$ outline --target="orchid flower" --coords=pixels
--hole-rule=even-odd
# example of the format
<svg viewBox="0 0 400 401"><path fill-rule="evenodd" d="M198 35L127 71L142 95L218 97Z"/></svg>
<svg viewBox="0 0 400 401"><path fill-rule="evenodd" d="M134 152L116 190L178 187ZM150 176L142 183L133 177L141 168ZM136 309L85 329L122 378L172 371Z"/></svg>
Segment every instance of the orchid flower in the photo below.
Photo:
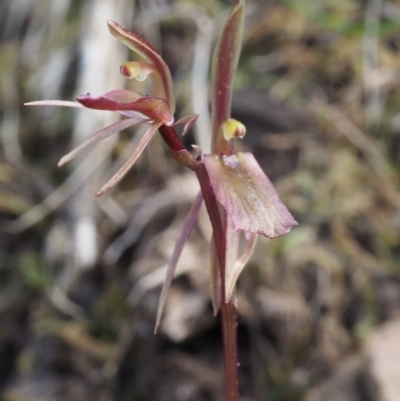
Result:
<svg viewBox="0 0 400 401"><path fill-rule="evenodd" d="M224 273L225 277L222 281L214 238L211 243L211 282L214 311L216 315L222 302L229 302L233 296L236 282L241 272L252 255L259 234L269 238L274 238L289 232L297 223L280 199L272 184L251 153L234 152L234 140L243 138L246 132L245 126L231 117L231 104L233 81L240 53L244 20L244 0L237 0L230 13L217 43L213 58L212 71L212 154L204 155L198 150L202 162L207 172L211 187L217 200L222 207L221 217L224 223L224 231L226 246ZM201 193L189 212L168 267L160 299L156 325L157 330L168 291L180 253L194 226L195 219L200 209L202 198ZM247 245L243 253L239 256L239 232L244 232Z"/></svg>
<svg viewBox="0 0 400 401"><path fill-rule="evenodd" d="M229 15L214 52L212 70L212 155L203 155L201 149L193 145L197 158L184 148L176 135L174 127L185 123L183 134L188 131L198 116L193 115L185 117L174 124L175 101L170 70L156 49L141 36L124 28L115 22L108 20L108 27L112 35L141 56L145 61L124 62L119 71L127 78L142 81L151 76L153 85L153 95L149 96L123 89L117 89L100 96L87 94L78 96L75 102L55 100L37 101L25 104L31 106L54 106L81 107L119 112L125 118L95 133L60 160L59 167L71 161L89 147L109 136L138 123L147 123L149 127L130 157L96 195L101 195L120 181L137 160L158 129L175 159L198 173L201 167L205 169L211 189L221 208L220 217L224 223L225 249L225 277L221 282L220 268L213 240L211 253L213 302L216 313L222 300L227 303L232 297L237 278L252 254L258 234L271 238L287 233L297 223L280 200L272 184L264 173L251 153L235 153L233 141L246 135L246 127L230 117L233 80L240 52L244 18L244 0L237 0ZM169 264L160 300L156 326L159 322L170 284L183 247L193 228L203 200L204 192L198 195L188 215ZM245 232L247 246L242 255L238 255L239 235L241 231ZM220 292L223 281L224 295Z"/></svg>
<svg viewBox="0 0 400 401"><path fill-rule="evenodd" d="M121 74L130 79L144 80L150 76L153 82L153 96L148 96L122 89L114 90L100 96L82 95L77 97L77 102L53 101L40 101L26 104L36 106L46 105L89 108L93 109L115 111L127 117L97 132L59 161L60 166L71 160L100 140L137 123L147 123L149 127L130 157L120 169L96 194L101 195L120 181L135 162L155 133L159 131L167 145L173 158L196 173L201 189L188 214L170 260L160 298L156 322L156 330L159 324L169 288L184 245L194 227L201 205L205 203L213 230L213 237L211 241L211 275L212 298L215 314L221 310L225 354L226 392L228 400L238 400L237 367L234 291L237 280L253 252L259 234L272 239L288 232L297 223L281 201L272 184L250 152L235 152L234 143L245 135L246 129L244 125L231 117L231 104L233 81L240 53L244 20L244 0L236 0L217 43L213 58L211 103L212 109L212 154L204 154L200 148L193 145L194 155L183 146L175 130L176 125L184 124L183 134L189 130L197 116L186 116L174 124L175 104L171 74L165 62L155 48L138 34L129 31L112 21L108 21L109 30L119 40L141 56L145 61L126 62L120 67ZM240 255L240 233L244 233L246 247Z"/></svg>
<svg viewBox="0 0 400 401"><path fill-rule="evenodd" d="M96 195L100 196L120 181L134 164L161 125L175 126L186 122L184 133L188 130L198 116L189 116L174 124L175 103L170 70L156 49L141 36L127 30L115 22L108 20L108 28L113 35L132 50L139 54L146 61L125 62L120 69L121 73L127 78L142 81L150 75L153 85L154 96L145 96L139 93L123 89L116 89L98 97L88 94L77 96L77 102L54 100L37 101L24 104L30 106L52 106L83 107L91 109L114 111L127 117L95 133L60 160L59 167L72 160L88 148L101 140L138 123L145 123L150 126L129 158L117 172L100 190Z"/></svg>
<svg viewBox="0 0 400 401"><path fill-rule="evenodd" d="M223 215L226 243L225 268L221 270L214 247L212 247L211 264L212 278L211 283L212 287L214 311L218 312L221 302L229 302L233 295L236 281L252 254L257 240L257 233L272 239L288 232L292 227L297 224L280 199L269 179L264 173L251 153L235 153L233 143L235 139L243 138L246 133L246 127L241 123L231 118L231 104L233 81L240 54L244 21L244 1L237 1L230 14L220 36L213 56L212 75L212 155L203 155L203 162L208 173L211 185L218 201L223 206ZM240 231L244 231L247 245L242 255L238 255ZM224 286L220 285L221 280L220 271L225 271Z"/></svg>

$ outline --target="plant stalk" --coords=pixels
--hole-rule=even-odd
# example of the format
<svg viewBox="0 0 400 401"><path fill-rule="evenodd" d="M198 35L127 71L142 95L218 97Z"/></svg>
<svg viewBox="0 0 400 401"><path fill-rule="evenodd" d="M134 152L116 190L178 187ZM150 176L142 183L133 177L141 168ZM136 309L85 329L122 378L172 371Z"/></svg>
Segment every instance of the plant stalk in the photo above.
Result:
<svg viewBox="0 0 400 401"><path fill-rule="evenodd" d="M237 344L237 325L236 308L232 299L228 302L225 301L225 289L226 235L217 200L209 178L208 173L201 159L196 159L194 168L194 160L174 158L187 167L195 171L199 182L214 234L214 239L221 279L221 296L222 300L220 309L221 313L222 333L224 353L225 389L226 401L239 401L238 359ZM172 152L177 153L186 151L177 134L174 128L162 125L159 130L165 142Z"/></svg>
<svg viewBox="0 0 400 401"><path fill-rule="evenodd" d="M224 300L221 304L221 316L224 351L225 384L226 401L239 401L239 385L238 370L239 364L238 359L237 336L237 320L236 307L232 299L227 304Z"/></svg>
<svg viewBox="0 0 400 401"><path fill-rule="evenodd" d="M225 300L225 286L226 236L219 210L219 206L210 183L209 177L202 161L196 171L209 217L213 228L215 245L221 277L221 296L222 300L220 309L221 313L222 332L224 352L225 390L226 401L239 401L238 357L237 346L237 326L236 307L231 299L228 303Z"/></svg>

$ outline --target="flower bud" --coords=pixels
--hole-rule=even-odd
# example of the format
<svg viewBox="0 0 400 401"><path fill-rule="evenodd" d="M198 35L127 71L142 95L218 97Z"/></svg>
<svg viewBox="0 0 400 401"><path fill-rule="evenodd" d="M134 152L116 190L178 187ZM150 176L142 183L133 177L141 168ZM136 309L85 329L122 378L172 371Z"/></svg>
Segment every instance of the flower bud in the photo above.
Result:
<svg viewBox="0 0 400 401"><path fill-rule="evenodd" d="M234 119L230 118L229 119L224 121L221 127L222 133L225 139L228 140L238 138L243 138L246 133L246 127L240 122Z"/></svg>

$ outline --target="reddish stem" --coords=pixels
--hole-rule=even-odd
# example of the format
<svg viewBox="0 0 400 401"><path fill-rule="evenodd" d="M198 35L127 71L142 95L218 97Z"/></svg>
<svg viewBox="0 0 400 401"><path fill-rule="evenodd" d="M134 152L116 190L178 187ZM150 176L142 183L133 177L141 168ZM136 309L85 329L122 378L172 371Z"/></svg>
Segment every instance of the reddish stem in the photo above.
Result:
<svg viewBox="0 0 400 401"><path fill-rule="evenodd" d="M226 241L225 232L219 210L219 206L215 197L214 191L211 185L207 170L202 162L199 162L196 172L197 178L198 178L203 196L212 227L214 235L215 246L220 270L221 280L221 298L225 300L225 268L226 246Z"/></svg>
<svg viewBox="0 0 400 401"><path fill-rule="evenodd" d="M239 388L238 367L239 365L238 360L237 337L237 322L236 307L232 300L227 303L224 300L221 305L221 318L223 335L224 353L225 381L225 392L227 401L239 401Z"/></svg>
<svg viewBox="0 0 400 401"><path fill-rule="evenodd" d="M196 172L201 188L207 210L212 226L214 234L214 238L221 278L221 318L223 335L224 353L225 389L226 401L239 401L238 359L237 348L237 329L236 308L232 300L225 302L225 273L226 237L217 201L206 170L203 163L199 161L199 166Z"/></svg>
<svg viewBox="0 0 400 401"><path fill-rule="evenodd" d="M201 189L207 210L213 230L215 245L221 277L221 316L224 352L225 388L226 401L239 401L238 361L237 348L237 331L236 308L232 300L225 302L225 272L226 250L226 238L225 231L218 204L214 191L211 185L208 173L203 163L199 158L196 162L194 159L190 160L186 163L186 159L175 158L180 162L195 171L200 184ZM186 150L182 144L174 128L163 125L158 129L167 145L173 153L181 153ZM193 161L195 161L195 166L193 165Z"/></svg>
<svg viewBox="0 0 400 401"><path fill-rule="evenodd" d="M164 123L159 129L159 131L163 139L169 148L173 151L177 152L181 151L185 149L174 128L175 127L167 126Z"/></svg>

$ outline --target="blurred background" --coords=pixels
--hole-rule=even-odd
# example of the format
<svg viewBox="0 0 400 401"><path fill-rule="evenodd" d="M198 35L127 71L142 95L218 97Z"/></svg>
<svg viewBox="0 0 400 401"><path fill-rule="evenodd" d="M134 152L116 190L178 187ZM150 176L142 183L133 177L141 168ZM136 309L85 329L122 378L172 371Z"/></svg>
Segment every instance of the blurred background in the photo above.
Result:
<svg viewBox="0 0 400 401"><path fill-rule="evenodd" d="M187 146L195 142L206 150L209 142L209 65L215 41L233 0L0 0L0 399L6 401L126 401L196 401L224 399L220 323L212 315L208 277L208 249L211 229L204 209L182 256L158 336L153 335L157 304L166 266L184 218L199 188L194 176L173 161L157 135L122 183L99 199L93 195L122 164L137 143L142 126L136 126L106 140L65 167L57 169L58 160L89 135L116 120L112 113L78 109L22 107L25 101L50 99L72 100L81 93L101 94L113 89L125 87L148 93L147 83L127 82L119 73L119 66L133 55L109 33L105 21L110 18L143 35L161 51L173 74L178 107L177 117L200 112L200 119L185 140ZM242 400L262 401L398 401L400 397L400 201L399 186L400 142L400 4L393 0L247 0L244 45L236 80L232 115L247 126L247 136L237 146L252 151L272 181L285 204L300 223L290 234L275 240L260 239L256 251L238 282L240 370Z"/></svg>

